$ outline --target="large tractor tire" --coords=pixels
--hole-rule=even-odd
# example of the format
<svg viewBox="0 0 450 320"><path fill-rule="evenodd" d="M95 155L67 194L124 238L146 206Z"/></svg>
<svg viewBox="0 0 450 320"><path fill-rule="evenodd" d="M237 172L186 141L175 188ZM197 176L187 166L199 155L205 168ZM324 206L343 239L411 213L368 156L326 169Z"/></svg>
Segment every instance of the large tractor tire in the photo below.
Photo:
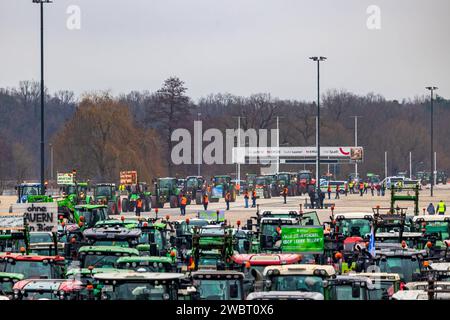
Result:
<svg viewBox="0 0 450 320"><path fill-rule="evenodd" d="M203 195L201 191L197 191L195 195L195 201L197 205L201 205L203 201L202 200Z"/></svg>
<svg viewBox="0 0 450 320"><path fill-rule="evenodd" d="M178 206L178 197L173 195L171 196L170 197L170 208L177 208Z"/></svg>
<svg viewBox="0 0 450 320"><path fill-rule="evenodd" d="M121 205L122 203L122 212L127 212L129 211L128 208L129 210L128 205L128 200L127 198L123 198Z"/></svg>

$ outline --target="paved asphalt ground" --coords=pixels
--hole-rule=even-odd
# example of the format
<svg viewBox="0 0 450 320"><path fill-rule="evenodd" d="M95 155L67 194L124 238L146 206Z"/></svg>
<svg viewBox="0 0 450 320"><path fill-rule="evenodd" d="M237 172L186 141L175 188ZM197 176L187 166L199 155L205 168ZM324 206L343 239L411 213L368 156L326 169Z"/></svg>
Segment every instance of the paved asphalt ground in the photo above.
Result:
<svg viewBox="0 0 450 320"><path fill-rule="evenodd" d="M332 194L331 200L325 199L325 202L330 202L335 203L335 213L348 212L372 212L372 209L378 205L382 208L389 207L390 196L388 194L383 197L379 196L373 196L369 193L362 196L350 194L346 197L341 195L341 199L334 199L334 194ZM450 185L440 185L435 188L434 198L430 198L430 192L429 187L424 187L420 194L420 214L422 214L422 209L427 207L431 201L436 205L440 200L444 200L448 206L448 210L447 214L450 214ZM258 199L256 203L260 205L260 210L277 208L282 209L295 210L299 210L299 204L303 204L305 197L288 197L285 205L282 197L267 199ZM241 195L235 202L230 204L230 209L225 215L227 220L234 224L240 219L243 225L249 217L255 216L256 208L244 208L244 200ZM183 219L180 215L180 210L176 208L171 209L167 203L165 208L159 210L158 216L161 217L168 215L173 219ZM10 204L16 201L16 196L0 196L0 213L4 213L8 212ZM199 210L203 210L203 206L192 204L187 206L187 213L186 217L195 217ZM329 209L317 210L320 219L322 223L328 221L331 212L330 208ZM208 210L226 209L225 203L222 198L218 203L209 203ZM413 213L413 202L400 203L400 207L408 207L408 213ZM141 216L148 217L155 217L155 212L153 208L151 212L144 212ZM133 215L133 213L124 213L123 216Z"/></svg>

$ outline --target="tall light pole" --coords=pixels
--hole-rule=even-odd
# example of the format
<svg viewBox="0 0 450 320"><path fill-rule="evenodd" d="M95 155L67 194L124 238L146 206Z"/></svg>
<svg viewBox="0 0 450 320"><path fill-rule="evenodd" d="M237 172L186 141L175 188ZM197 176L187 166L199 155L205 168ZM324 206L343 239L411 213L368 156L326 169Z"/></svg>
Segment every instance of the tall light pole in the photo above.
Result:
<svg viewBox="0 0 450 320"><path fill-rule="evenodd" d="M355 147L358 147L358 118L362 117L360 116L353 116L354 120L354 133L355 139L354 137L355 143ZM357 175L358 177L358 164L356 160L355 162L355 179Z"/></svg>
<svg viewBox="0 0 450 320"><path fill-rule="evenodd" d="M52 181L53 179L53 146L50 142L49 146L50 148L50 175Z"/></svg>
<svg viewBox="0 0 450 320"><path fill-rule="evenodd" d="M430 90L431 98L431 113L430 118L431 116L430 122L431 126L431 130L430 139L431 137L430 146L430 155L431 177L431 182L430 195L433 196L434 178L435 173L434 172L434 150L433 141L434 143L433 134L434 123L433 112L433 95L434 91L438 89L438 88L434 86L430 86L425 89Z"/></svg>
<svg viewBox="0 0 450 320"><path fill-rule="evenodd" d="M41 193L44 194L45 192L44 186L45 182L45 175L44 166L45 156L44 151L45 147L44 138L44 93L44 24L43 20L44 18L43 13L44 3L51 3L51 0L33 0L33 3L40 4L40 36L41 70L40 88L41 116L41 126L40 149L41 160L40 165L40 173Z"/></svg>
<svg viewBox="0 0 450 320"><path fill-rule="evenodd" d="M316 62L317 62L317 110L316 133L317 153L316 162L316 190L318 191L320 187L320 62L324 62L327 58L322 56L315 56L308 59L310 59Z"/></svg>
<svg viewBox="0 0 450 320"><path fill-rule="evenodd" d="M202 138L200 134L198 140L198 157L199 161L197 171L197 176L199 176L201 175L201 171L202 155ZM199 113L201 112L197 113L197 121L200 121L201 113Z"/></svg>

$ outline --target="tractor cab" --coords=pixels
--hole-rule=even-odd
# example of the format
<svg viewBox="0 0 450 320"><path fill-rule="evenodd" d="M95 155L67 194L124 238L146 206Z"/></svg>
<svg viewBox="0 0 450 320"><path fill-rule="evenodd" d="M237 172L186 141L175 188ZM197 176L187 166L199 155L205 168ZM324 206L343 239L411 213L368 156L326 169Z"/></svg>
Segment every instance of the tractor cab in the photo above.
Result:
<svg viewBox="0 0 450 320"><path fill-rule="evenodd" d="M257 198L262 198L267 199L272 197L272 184L270 178L267 176L256 176L254 182L254 190L255 188Z"/></svg>
<svg viewBox="0 0 450 320"><path fill-rule="evenodd" d="M284 187L288 187L288 196L295 196L297 193L297 175L295 174L290 173L286 172L281 172L277 174L276 184L275 187L277 195L280 196L282 192Z"/></svg>
<svg viewBox="0 0 450 320"><path fill-rule="evenodd" d="M116 185L112 183L101 183L94 186L94 203L99 204L106 205L108 209L108 214L113 214L117 215L120 211L120 203Z"/></svg>
<svg viewBox="0 0 450 320"><path fill-rule="evenodd" d="M347 276L362 277L371 279L374 288L369 291L370 299L368 300L389 300L392 296L395 293L401 289L401 282L400 275L395 273L371 272L364 273L351 273Z"/></svg>
<svg viewBox="0 0 450 320"><path fill-rule="evenodd" d="M75 206L73 217L69 218L69 221L78 225L83 229L88 228L92 228L100 221L109 220L108 207L105 205L93 205L89 204L87 205L81 205Z"/></svg>
<svg viewBox="0 0 450 320"><path fill-rule="evenodd" d="M225 270L232 260L230 259L234 252L233 247L233 236L231 228L219 226L210 226L212 227L196 228L194 229L194 233L192 239L192 251L186 256L190 256L188 264L191 270L210 269Z"/></svg>
<svg viewBox="0 0 450 320"><path fill-rule="evenodd" d="M63 277L65 270L65 261L64 257L58 256L48 256L28 255L8 253L0 255L0 272L23 274L24 279L59 279Z"/></svg>
<svg viewBox="0 0 450 320"><path fill-rule="evenodd" d="M180 189L177 183L179 179L172 177L167 177L163 178L159 178L156 180L154 180L154 192L151 198L151 208L163 208L165 203L169 202L171 208L179 207L179 197L181 193Z"/></svg>
<svg viewBox="0 0 450 320"><path fill-rule="evenodd" d="M393 273L399 274L402 282L409 282L417 280L421 278L421 273L423 269L423 264L424 256L426 256L426 251L422 250L397 248L392 248L390 249L385 249L377 250L375 260L374 261L379 268L380 272Z"/></svg>
<svg viewBox="0 0 450 320"><path fill-rule="evenodd" d="M191 273L192 282L197 291L199 300L233 300L237 301L244 300L245 297L244 292L244 274L236 271L216 271L202 270Z"/></svg>
<svg viewBox="0 0 450 320"><path fill-rule="evenodd" d="M427 242L432 242L434 249L439 249L444 250L447 248L446 241L450 239L450 217L443 215L425 215L423 216L417 216L413 217L413 223L415 231L420 232L422 235L423 242L422 243L422 249Z"/></svg>
<svg viewBox="0 0 450 320"><path fill-rule="evenodd" d="M323 285L329 289L330 293L330 300L347 300L352 301L367 300L371 300L371 291L375 289L375 287L371 279L366 277L357 275L352 276L344 275L346 276L338 275L336 278L325 281Z"/></svg>
<svg viewBox="0 0 450 320"><path fill-rule="evenodd" d="M182 283L185 275L177 273L163 273L143 272L129 271L127 272L112 272L96 274L93 276L98 282L101 289L101 300L178 300L178 290L182 287Z"/></svg>
<svg viewBox="0 0 450 320"><path fill-rule="evenodd" d="M373 213L351 213L340 213L334 215L334 225L335 229L333 233L342 235L344 239L348 237L360 237L364 239L368 239L370 235L373 221Z"/></svg>
<svg viewBox="0 0 450 320"><path fill-rule="evenodd" d="M264 252L281 251L281 227L288 226L299 225L299 219L290 217L291 218L284 218L275 216L269 217L271 216L261 218L259 228L260 250Z"/></svg>
<svg viewBox="0 0 450 320"><path fill-rule="evenodd" d="M216 175L211 178L211 187L209 192L209 196L210 202L218 202L220 198L225 198L226 193L230 191L231 197L230 202L236 202L236 191L235 187L231 181L231 177L227 175Z"/></svg>
<svg viewBox="0 0 450 320"><path fill-rule="evenodd" d="M116 246L84 246L79 249L78 254L80 262L80 268L115 268L117 260L121 257L132 256L138 256L139 254L138 250L131 248L127 248Z"/></svg>
<svg viewBox="0 0 450 320"><path fill-rule="evenodd" d="M264 291L288 291L315 292L324 295L325 300L329 300L331 296L330 291L327 287L323 285L325 280L331 280L337 276L333 267L328 265L306 265L292 264L294 265L268 266L264 269L263 277L266 279L264 283Z"/></svg>
<svg viewBox="0 0 450 320"><path fill-rule="evenodd" d="M188 204L195 200L195 203L198 205L202 204L203 198L202 200L204 189L205 181L204 177L200 176L188 176L185 181L184 192L184 193L188 200Z"/></svg>
<svg viewBox="0 0 450 320"><path fill-rule="evenodd" d="M40 183L23 183L15 187L17 191L18 198L17 203L25 203L29 202L29 197L32 196L38 196L43 195L45 190L42 190L42 187Z"/></svg>
<svg viewBox="0 0 450 320"><path fill-rule="evenodd" d="M48 280L50 279L27 279L18 282L13 286L14 294L14 300L83 300L87 298L87 293L82 282L76 280L56 279Z"/></svg>

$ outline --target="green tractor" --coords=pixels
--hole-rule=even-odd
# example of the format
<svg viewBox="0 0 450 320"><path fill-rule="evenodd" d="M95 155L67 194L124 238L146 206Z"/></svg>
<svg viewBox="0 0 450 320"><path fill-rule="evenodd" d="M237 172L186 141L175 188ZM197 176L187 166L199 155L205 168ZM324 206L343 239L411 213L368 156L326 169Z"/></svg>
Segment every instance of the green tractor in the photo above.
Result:
<svg viewBox="0 0 450 320"><path fill-rule="evenodd" d="M178 179L171 177L164 178L159 178L154 181L154 193L151 197L151 204L152 208L163 208L165 203L169 202L171 208L175 208L179 207L179 202L180 190L177 184Z"/></svg>
<svg viewBox="0 0 450 320"><path fill-rule="evenodd" d="M77 183L65 184L60 186L60 190L68 199L73 205L85 204L89 204L93 202L92 197L87 193L91 190L87 182L75 182Z"/></svg>
<svg viewBox="0 0 450 320"><path fill-rule="evenodd" d="M117 192L117 188L115 184L111 183L100 183L95 186L94 191L94 202L98 204L102 204L107 205L108 209L108 213L114 215L118 215L121 210L121 206L120 199Z"/></svg>
<svg viewBox="0 0 450 320"><path fill-rule="evenodd" d="M236 190L235 185L231 183L231 177L227 175L217 175L212 177L211 181L210 196L210 202L219 202L219 198L225 198L226 193L229 191L231 195L231 202L236 202Z"/></svg>
<svg viewBox="0 0 450 320"><path fill-rule="evenodd" d="M188 200L188 204L189 204L194 200L197 205L202 204L202 198L204 190L205 179L201 176L187 176L184 189L184 193Z"/></svg>
<svg viewBox="0 0 450 320"><path fill-rule="evenodd" d="M125 196L121 197L121 204L122 212L131 212L135 211L137 201L140 197L143 201L143 208L145 212L150 211L152 193L149 190L149 188L146 182L140 182L135 185L129 186L129 190Z"/></svg>

